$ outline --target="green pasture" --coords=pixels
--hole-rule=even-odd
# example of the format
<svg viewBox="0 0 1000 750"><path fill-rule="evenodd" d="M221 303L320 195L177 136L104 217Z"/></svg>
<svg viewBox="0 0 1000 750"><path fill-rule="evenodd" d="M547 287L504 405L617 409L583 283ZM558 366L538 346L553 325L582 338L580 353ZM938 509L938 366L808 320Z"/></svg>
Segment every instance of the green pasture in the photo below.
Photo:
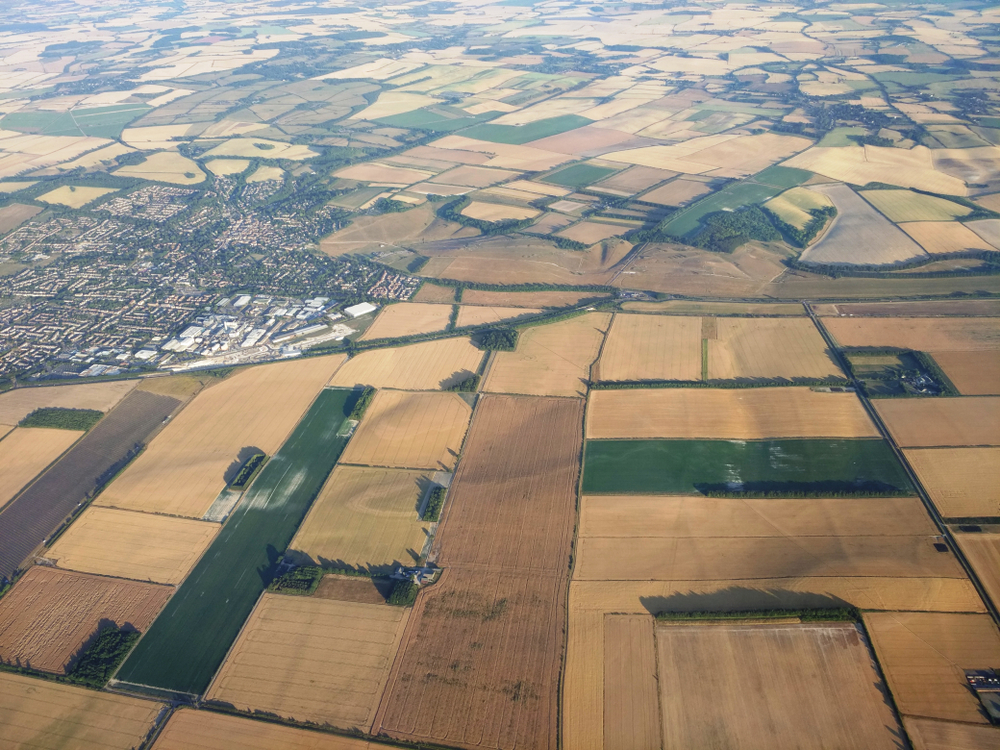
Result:
<svg viewBox="0 0 1000 750"><path fill-rule="evenodd" d="M575 164L542 178L543 182L574 188L584 187L605 178L619 170L612 168L602 167L590 164Z"/></svg>
<svg viewBox="0 0 1000 750"><path fill-rule="evenodd" d="M535 121L524 125L507 125L485 124L475 126L464 131L462 135L467 137L495 143L519 145L579 128L593 123L590 119L577 115L564 115Z"/></svg>

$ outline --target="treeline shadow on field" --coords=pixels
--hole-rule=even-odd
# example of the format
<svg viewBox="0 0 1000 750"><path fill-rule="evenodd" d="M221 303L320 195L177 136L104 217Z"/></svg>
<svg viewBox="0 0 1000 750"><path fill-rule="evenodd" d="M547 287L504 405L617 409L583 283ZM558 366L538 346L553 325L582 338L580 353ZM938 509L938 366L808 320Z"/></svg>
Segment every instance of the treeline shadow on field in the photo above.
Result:
<svg viewBox="0 0 1000 750"><path fill-rule="evenodd" d="M824 480L808 482L800 481L763 481L744 481L736 485L724 482L704 483L694 483L694 488L701 494L711 496L757 496L792 497L805 495L815 497L900 495L906 489L878 480L860 480L856 481L838 480Z"/></svg>
<svg viewBox="0 0 1000 750"><path fill-rule="evenodd" d="M67 662L66 669L67 674L71 673L81 657L96 641L101 633L105 628L112 627L125 632L138 632L138 629L130 622L121 623L109 618L101 618L94 630ZM24 666L30 667L30 663Z"/></svg>
<svg viewBox="0 0 1000 750"><path fill-rule="evenodd" d="M794 591L774 588L769 589L733 586L710 592L680 592L666 596L652 596L640 597L641 604L652 615L671 612L743 612L773 610L835 609L852 608L852 604L838 597L827 594Z"/></svg>
<svg viewBox="0 0 1000 750"><path fill-rule="evenodd" d="M288 550L284 556L285 561L298 566L313 566L322 568L325 573L364 576L374 576L387 575L395 571L399 567L412 567L418 564L420 559L420 552L408 547L406 552L413 559L405 561L395 560L391 562L375 563L349 563L343 560L326 558L318 555L314 557L304 552L297 550Z"/></svg>
<svg viewBox="0 0 1000 750"><path fill-rule="evenodd" d="M238 474L243 465L253 456L257 454L265 454L266 452L255 446L245 446L239 451L235 460L229 465L224 473L224 481L227 486L231 484Z"/></svg>

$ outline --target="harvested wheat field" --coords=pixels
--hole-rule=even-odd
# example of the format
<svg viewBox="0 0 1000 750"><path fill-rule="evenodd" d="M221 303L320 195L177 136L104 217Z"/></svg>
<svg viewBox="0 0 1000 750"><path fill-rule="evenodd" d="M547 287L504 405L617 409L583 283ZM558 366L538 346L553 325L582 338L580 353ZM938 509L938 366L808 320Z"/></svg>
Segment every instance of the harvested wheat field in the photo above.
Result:
<svg viewBox="0 0 1000 750"><path fill-rule="evenodd" d="M706 182L681 178L643 194L639 199L643 202L671 206L680 206L685 205L707 194L712 192L712 188Z"/></svg>
<svg viewBox="0 0 1000 750"><path fill-rule="evenodd" d="M342 354L256 366L242 370L202 392L156 436L147 449L97 498L96 505L201 518L246 458L248 452L275 453L327 381L345 359Z"/></svg>
<svg viewBox="0 0 1000 750"><path fill-rule="evenodd" d="M844 377L829 352L823 339L809 319L770 319L718 318L716 339L708 335L708 379L760 378L811 378L824 379Z"/></svg>
<svg viewBox="0 0 1000 750"><path fill-rule="evenodd" d="M595 374L595 380L606 381L658 380L700 380L702 372L702 327L701 318L615 314Z"/></svg>
<svg viewBox="0 0 1000 750"><path fill-rule="evenodd" d="M1000 446L1000 398L981 396L923 399L879 399L874 404L896 443L901 447L968 446Z"/></svg>
<svg viewBox="0 0 1000 750"><path fill-rule="evenodd" d="M151 750L230 750L235 747L245 750L339 750L381 750L381 745L373 745L361 739L313 731L214 712L181 707L173 713L154 744Z"/></svg>
<svg viewBox="0 0 1000 750"><path fill-rule="evenodd" d="M500 292L471 289L466 289L462 296L461 305L538 308L556 308L573 306L587 301L605 298L608 295L598 292L548 291L534 292Z"/></svg>
<svg viewBox="0 0 1000 750"><path fill-rule="evenodd" d="M988 722L975 696L968 688L964 673L964 669L980 669L1000 663L1000 635L990 616L973 614L903 612L870 612L864 614L864 622L899 712L906 715L984 724Z"/></svg>
<svg viewBox="0 0 1000 750"><path fill-rule="evenodd" d="M455 302L456 288L449 286L444 286L428 282L424 282L413 297L411 297L411 301L417 303L433 303L440 304L442 303L450 305Z"/></svg>
<svg viewBox="0 0 1000 750"><path fill-rule="evenodd" d="M956 541L972 567L991 601L996 605L1000 605L1000 533L961 533L955 534Z"/></svg>
<svg viewBox="0 0 1000 750"><path fill-rule="evenodd" d="M60 568L137 580L174 584L180 583L219 531L219 524L188 519L91 506L81 515L45 554L46 558L54 560Z"/></svg>
<svg viewBox="0 0 1000 750"><path fill-rule="evenodd" d="M116 188L105 188L70 186L62 186L38 197L37 200L46 203L63 205L73 208L79 208L109 193L116 192Z"/></svg>
<svg viewBox="0 0 1000 750"><path fill-rule="evenodd" d="M559 396L586 396L591 365L597 357L611 318L607 313L589 313L555 323L528 328L521 331L516 352L497 352L485 380L483 391L493 392Z"/></svg>
<svg viewBox="0 0 1000 750"><path fill-rule="evenodd" d="M596 390L590 393L586 432L589 439L616 438L702 438L735 439L835 437L877 437L878 433L854 393L818 393L807 388L785 388L726 389L678 388L652 389Z"/></svg>
<svg viewBox="0 0 1000 750"><path fill-rule="evenodd" d="M141 745L164 705L157 702L76 687L0 671L0 695L4 704L0 716L0 746L12 748L30 748L40 750L130 750Z"/></svg>
<svg viewBox="0 0 1000 750"><path fill-rule="evenodd" d="M393 388L417 390L438 390L448 388L464 381L477 372L484 355L468 338L452 338L363 352L353 357L340 368L330 382L332 386L350 387L368 385L380 388Z"/></svg>
<svg viewBox="0 0 1000 750"><path fill-rule="evenodd" d="M1000 744L1000 727L993 727L912 717L903 717L903 724L915 750L995 750Z"/></svg>
<svg viewBox="0 0 1000 750"><path fill-rule="evenodd" d="M461 305L457 319L457 327L487 325L507 321L513 321L523 317L535 315L541 313L541 309L506 307L493 307Z"/></svg>
<svg viewBox="0 0 1000 750"><path fill-rule="evenodd" d="M405 302L386 306L377 317L371 326L360 336L363 340L404 337L424 333L443 331L447 327L452 311L451 304L436 304Z"/></svg>
<svg viewBox="0 0 1000 750"><path fill-rule="evenodd" d="M889 346L930 352L1000 350L1000 328L996 319L986 318L839 318L824 318L823 323L840 346L855 347L871 346L878 347Z"/></svg>
<svg viewBox="0 0 1000 750"><path fill-rule="evenodd" d="M60 456L83 434L82 432L62 429L17 427L0 441L0 509L13 498L20 490Z"/></svg>
<svg viewBox="0 0 1000 750"><path fill-rule="evenodd" d="M427 472L366 468L340 465L336 467L314 502L289 547L296 557L304 554L312 563L370 570L386 570L398 565L411 565L415 563L428 538L430 523L420 521L417 510L431 481Z"/></svg>
<svg viewBox="0 0 1000 750"><path fill-rule="evenodd" d="M1000 395L1000 350L964 352L966 351L930 352L933 359L944 371L947 377L962 395Z"/></svg>
<svg viewBox="0 0 1000 750"><path fill-rule="evenodd" d="M368 731L377 708L410 611L404 608L264 593L207 692L205 698L229 703L242 710L259 710L298 720Z"/></svg>
<svg viewBox="0 0 1000 750"><path fill-rule="evenodd" d="M660 624L656 630L663 726L663 746L665 750L717 747L774 747L776 727L780 727L781 747L812 747L819 737L825 746L848 748L898 748L899 725L885 697L863 637L854 623L797 623L749 624L724 623L687 625Z"/></svg>
<svg viewBox="0 0 1000 750"><path fill-rule="evenodd" d="M1000 447L986 448L945 448L909 449L904 451L906 458L942 516L948 518L1000 516Z"/></svg>
<svg viewBox="0 0 1000 750"><path fill-rule="evenodd" d="M102 626L109 623L144 632L162 608L173 591L172 587L101 577L33 565L0 602L0 662L10 665L30 665L33 669L64 674L75 656Z"/></svg>
<svg viewBox="0 0 1000 750"><path fill-rule="evenodd" d="M968 251L994 251L993 246L963 224L951 221L939 222L920 221L900 224L899 227L930 254L943 254L958 253Z"/></svg>
<svg viewBox="0 0 1000 750"><path fill-rule="evenodd" d="M470 405L457 393L428 392L418 393L382 389L378 392L341 458L342 463L402 468L434 469L448 471L453 468L472 414Z"/></svg>
<svg viewBox="0 0 1000 750"><path fill-rule="evenodd" d="M622 310L637 312L688 315L721 316L735 315L740 316L796 317L806 315L803 308L800 304L780 303L754 303L706 302L690 300L667 300L658 302L632 301L622 303Z"/></svg>
<svg viewBox="0 0 1000 750"><path fill-rule="evenodd" d="M607 615L604 621L604 746L607 750L639 750L643 748L659 748L661 733L659 716L656 649L654 642L654 621L652 617L639 615Z"/></svg>
<svg viewBox="0 0 1000 750"><path fill-rule="evenodd" d="M462 215L474 219L493 222L508 221L518 221L533 218L541 213L536 209L510 205L487 203L479 201L473 201L461 211Z"/></svg>
<svg viewBox="0 0 1000 750"><path fill-rule="evenodd" d="M191 185L201 183L206 179L206 175L195 162L175 152L162 151L151 154L142 163L122 167L113 173L127 177L134 177L148 180L181 185Z"/></svg>
<svg viewBox="0 0 1000 750"><path fill-rule="evenodd" d="M136 379L98 383L77 384L62 386L19 388L0 394L0 423L13 425L19 422L36 408L55 407L108 411L126 396L140 382Z"/></svg>

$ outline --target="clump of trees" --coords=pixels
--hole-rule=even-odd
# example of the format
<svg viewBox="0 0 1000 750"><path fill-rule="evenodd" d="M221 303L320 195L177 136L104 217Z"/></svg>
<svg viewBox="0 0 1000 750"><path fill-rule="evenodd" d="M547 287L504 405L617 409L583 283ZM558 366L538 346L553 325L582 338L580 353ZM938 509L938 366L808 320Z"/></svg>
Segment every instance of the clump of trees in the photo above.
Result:
<svg viewBox="0 0 1000 750"><path fill-rule="evenodd" d="M420 587L410 579L404 580L397 580L387 601L388 605L408 607L414 604Z"/></svg>
<svg viewBox="0 0 1000 750"><path fill-rule="evenodd" d="M268 587L268 591L278 593L297 595L311 595L316 589L323 576L324 572L322 568L317 566L300 566L292 569L273 580Z"/></svg>
<svg viewBox="0 0 1000 750"><path fill-rule="evenodd" d="M431 491L423 516L422 520L433 522L439 521L442 508L446 497L447 491L446 487L437 486Z"/></svg>
<svg viewBox="0 0 1000 750"><path fill-rule="evenodd" d="M36 427L86 431L95 425L104 415L102 411L87 409L76 409L57 407L43 407L34 410L21 420L19 427Z"/></svg>
<svg viewBox="0 0 1000 750"><path fill-rule="evenodd" d="M494 329L488 329L478 334L476 339L481 349L489 351L512 351L516 349L518 338L518 333L517 329L499 328Z"/></svg>
<svg viewBox="0 0 1000 750"><path fill-rule="evenodd" d="M246 487L257 473L262 466L267 456L263 453L256 453L249 458L240 469L230 485L233 489L242 489Z"/></svg>
<svg viewBox="0 0 1000 750"><path fill-rule="evenodd" d="M137 631L127 631L112 625L101 629L96 638L81 654L67 677L68 681L93 687L103 687L108 681L140 636Z"/></svg>
<svg viewBox="0 0 1000 750"><path fill-rule="evenodd" d="M481 378L480 374L473 374L464 380L445 389L446 390L452 392L476 392L478 388Z"/></svg>
<svg viewBox="0 0 1000 750"><path fill-rule="evenodd" d="M358 398L349 416L349 419L360 421L374 397L377 389L371 386L366 386Z"/></svg>
<svg viewBox="0 0 1000 750"><path fill-rule="evenodd" d="M772 221L780 230L790 244L799 248L806 248L825 227L828 220L836 216L837 212L833 206L828 206L808 210L813 218L801 229L785 222L775 213L769 209L765 208Z"/></svg>
<svg viewBox="0 0 1000 750"><path fill-rule="evenodd" d="M776 241L781 239L781 235L761 208L757 206L750 206L737 211L722 211L709 214L703 219L703 228L690 242L693 246L715 252L729 253L750 240L767 241Z"/></svg>

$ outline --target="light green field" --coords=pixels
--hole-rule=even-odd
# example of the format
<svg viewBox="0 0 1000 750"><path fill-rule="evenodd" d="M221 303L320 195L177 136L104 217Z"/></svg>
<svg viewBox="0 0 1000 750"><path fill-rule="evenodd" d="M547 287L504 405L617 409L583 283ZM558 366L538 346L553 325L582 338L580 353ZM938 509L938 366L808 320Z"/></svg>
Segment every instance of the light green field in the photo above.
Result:
<svg viewBox="0 0 1000 750"><path fill-rule="evenodd" d="M802 187L797 187L786 191L780 195L767 202L765 206L787 223L798 229L803 229L813 217L809 212L813 209L823 208L832 205L831 201L824 195Z"/></svg>
<svg viewBox="0 0 1000 750"><path fill-rule="evenodd" d="M931 221L948 221L968 215L972 209L945 199L901 189L902 190L876 190L861 192L862 196L877 209L894 222Z"/></svg>

